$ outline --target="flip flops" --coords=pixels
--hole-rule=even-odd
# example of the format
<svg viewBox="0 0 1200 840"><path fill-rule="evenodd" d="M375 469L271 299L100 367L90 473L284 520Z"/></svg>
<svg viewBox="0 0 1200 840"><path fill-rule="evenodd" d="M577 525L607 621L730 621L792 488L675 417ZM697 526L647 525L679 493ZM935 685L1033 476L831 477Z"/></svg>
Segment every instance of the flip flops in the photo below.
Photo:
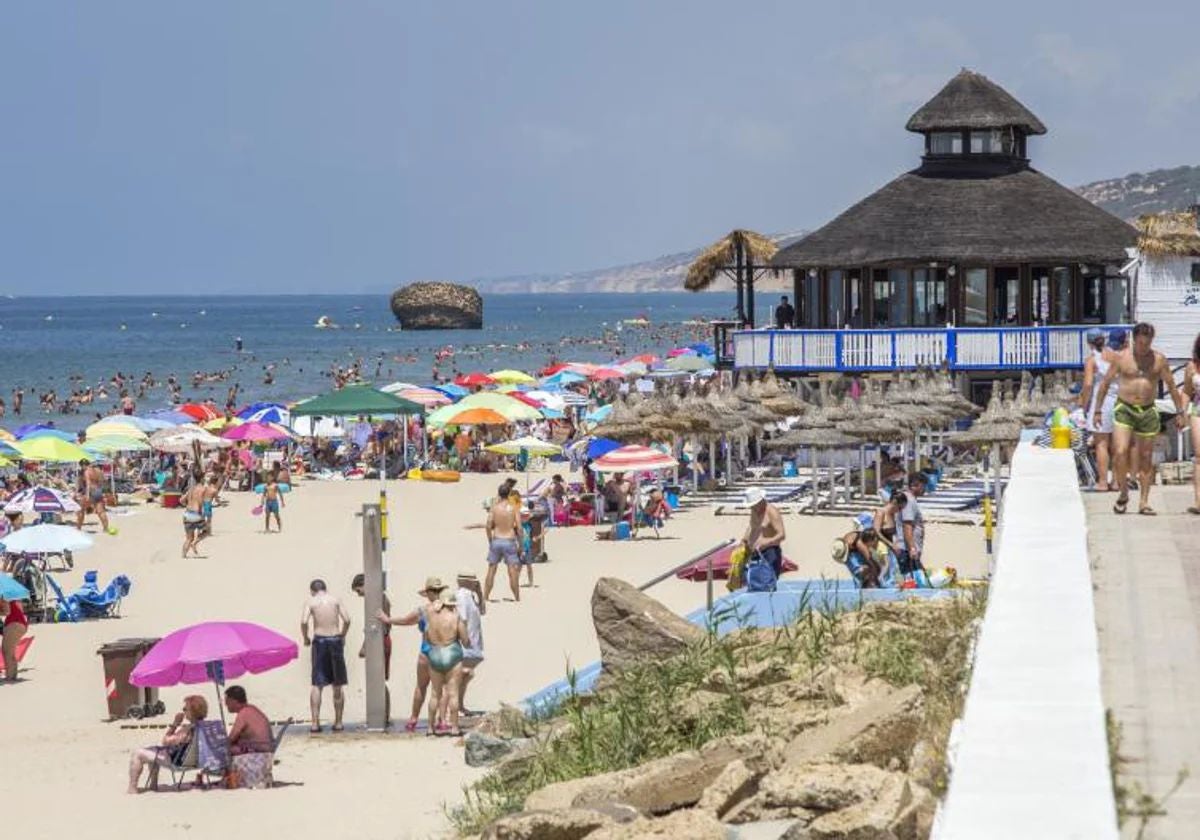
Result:
<svg viewBox="0 0 1200 840"><path fill-rule="evenodd" d="M1156 516L1157 512L1150 506L1139 507L1138 513L1139 515L1150 516Z"/></svg>
<svg viewBox="0 0 1200 840"><path fill-rule="evenodd" d="M1191 506L1186 509L1187 513L1194 515L1200 515L1200 507L1196 506Z"/></svg>
<svg viewBox="0 0 1200 840"><path fill-rule="evenodd" d="M418 718L411 718L405 723L404 728L405 732L411 733L415 733L418 725Z"/></svg>
<svg viewBox="0 0 1200 840"><path fill-rule="evenodd" d="M1126 513L1126 509L1129 501L1127 497L1122 496L1116 500L1113 506L1113 511L1115 514L1122 515Z"/></svg>

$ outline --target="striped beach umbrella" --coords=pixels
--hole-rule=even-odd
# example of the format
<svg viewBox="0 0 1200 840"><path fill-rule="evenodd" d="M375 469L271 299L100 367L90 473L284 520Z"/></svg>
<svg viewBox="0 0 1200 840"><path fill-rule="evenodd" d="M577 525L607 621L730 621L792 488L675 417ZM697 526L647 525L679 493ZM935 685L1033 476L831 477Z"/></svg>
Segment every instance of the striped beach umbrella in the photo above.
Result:
<svg viewBox="0 0 1200 840"><path fill-rule="evenodd" d="M36 486L22 490L10 497L4 506L4 512L12 514L69 513L79 512L80 506L71 497L51 488L40 486Z"/></svg>
<svg viewBox="0 0 1200 840"><path fill-rule="evenodd" d="M611 451L592 462L591 469L596 472L639 472L672 469L678 466L678 462L671 456L652 448L638 445L627 445Z"/></svg>
<svg viewBox="0 0 1200 840"><path fill-rule="evenodd" d="M452 399L444 393L430 388L413 387L394 392L396 395L429 408L434 408L453 403Z"/></svg>
<svg viewBox="0 0 1200 840"><path fill-rule="evenodd" d="M216 419L222 415L213 405L197 403L186 403L178 407L179 412L191 418L196 422L204 422Z"/></svg>

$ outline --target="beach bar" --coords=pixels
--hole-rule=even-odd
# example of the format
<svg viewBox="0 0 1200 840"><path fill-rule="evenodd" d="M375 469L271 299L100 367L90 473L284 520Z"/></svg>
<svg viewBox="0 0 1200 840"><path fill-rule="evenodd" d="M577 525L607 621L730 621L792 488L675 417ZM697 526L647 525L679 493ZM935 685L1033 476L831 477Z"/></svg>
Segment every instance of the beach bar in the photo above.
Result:
<svg viewBox="0 0 1200 840"><path fill-rule="evenodd" d="M925 139L920 166L896 178L819 229L776 252L768 267L792 279L794 314L790 322L756 330L753 320L715 325L721 364L736 369L770 369L791 373L895 371L933 366L988 375L1002 371L1076 368L1086 357L1084 334L1089 327L1130 322L1133 302L1130 278L1123 272L1138 238L1138 230L1032 168L1028 154L1028 138L1047 133L1044 124L1009 93L980 74L964 69L909 119L906 128Z"/></svg>

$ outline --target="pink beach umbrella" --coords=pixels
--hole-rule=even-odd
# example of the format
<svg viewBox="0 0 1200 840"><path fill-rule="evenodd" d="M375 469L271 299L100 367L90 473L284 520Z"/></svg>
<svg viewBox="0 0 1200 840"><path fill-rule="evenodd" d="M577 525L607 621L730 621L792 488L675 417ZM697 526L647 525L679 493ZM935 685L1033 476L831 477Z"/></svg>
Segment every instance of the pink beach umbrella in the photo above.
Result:
<svg viewBox="0 0 1200 840"><path fill-rule="evenodd" d="M259 442L269 442L290 439L288 433L280 428L271 425L255 422L247 422L229 429L221 435L227 440Z"/></svg>
<svg viewBox="0 0 1200 840"><path fill-rule="evenodd" d="M162 687L211 681L218 687L228 679L237 678L246 673L257 674L283 666L298 657L297 644L290 639L263 626L246 622L205 622L178 630L161 639L140 661L130 673L129 682L137 686ZM223 708L218 691L218 707Z"/></svg>
<svg viewBox="0 0 1200 840"><path fill-rule="evenodd" d="M653 448L637 445L627 445L611 451L593 461L590 466L593 471L609 473L614 472L633 472L656 471L671 469L679 465L676 459Z"/></svg>

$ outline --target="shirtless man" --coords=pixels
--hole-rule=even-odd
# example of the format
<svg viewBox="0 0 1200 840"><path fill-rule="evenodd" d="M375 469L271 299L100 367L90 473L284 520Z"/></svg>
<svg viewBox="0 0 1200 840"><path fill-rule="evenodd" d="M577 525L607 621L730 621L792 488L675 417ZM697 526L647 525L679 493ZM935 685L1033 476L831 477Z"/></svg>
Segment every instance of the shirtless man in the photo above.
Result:
<svg viewBox="0 0 1200 840"><path fill-rule="evenodd" d="M1165 357L1151 346L1155 333L1153 325L1143 322L1134 326L1132 346L1115 357L1096 392L1094 423L1098 426L1102 420L1100 408L1114 380L1119 378L1117 401L1113 412L1114 476L1119 494L1113 508L1116 514L1125 514L1128 501L1128 477L1130 470L1130 452L1133 448L1139 482L1139 514L1152 516L1156 513L1149 503L1149 494L1154 471L1152 459L1154 440L1162 429L1155 403L1159 382L1166 386L1178 411L1176 420L1181 430L1186 424L1185 400L1178 388Z"/></svg>
<svg viewBox="0 0 1200 840"><path fill-rule="evenodd" d="M183 522L185 533L185 540L182 552L182 557L186 558L190 549L195 557L199 557L198 545L204 535L205 519L203 513L203 507L205 487L200 480L194 480L182 499L184 505Z"/></svg>
<svg viewBox="0 0 1200 840"><path fill-rule="evenodd" d="M84 504L81 504L77 520L77 527L82 528L85 515L89 508L95 512L101 524L103 530L113 536L117 531L110 526L104 503L103 474L97 466L85 459L80 461L82 472Z"/></svg>
<svg viewBox="0 0 1200 840"><path fill-rule="evenodd" d="M756 553L771 564L777 578L782 574L782 556L781 545L786 536L782 515L776 506L768 502L763 488L753 487L746 492L746 503L750 508L750 521L741 541L749 553L748 561Z"/></svg>
<svg viewBox="0 0 1200 840"><path fill-rule="evenodd" d="M265 521L265 533L271 533L270 524L272 515L274 515L278 531L282 531L280 515L280 509L283 504L282 494L276 477L273 472L268 478L263 491L262 502Z"/></svg>
<svg viewBox="0 0 1200 840"><path fill-rule="evenodd" d="M269 719L259 708L249 703L244 688L238 685L230 685L224 692L226 710L236 716L228 735L228 742L231 755L238 755L250 753L271 753L273 735Z"/></svg>
<svg viewBox="0 0 1200 840"><path fill-rule="evenodd" d="M345 638L350 626L350 617L338 598L328 593L324 580L316 579L310 583L310 597L306 602L302 611L301 628L304 645L312 647L312 667L310 697L311 720L310 733L321 733L320 712L323 688L332 684L335 717L332 731L339 732L343 730L342 719L345 698L343 688L348 682L344 651ZM312 637L310 638L310 622L312 627Z"/></svg>
<svg viewBox="0 0 1200 840"><path fill-rule="evenodd" d="M493 501L487 517L485 529L488 542L487 569L484 586L484 599L489 601L497 568L502 559L505 563L511 590L515 601L520 601L519 588L519 578L522 542L518 534L520 527L518 515L507 498L509 487L506 483L500 487L497 497Z"/></svg>

